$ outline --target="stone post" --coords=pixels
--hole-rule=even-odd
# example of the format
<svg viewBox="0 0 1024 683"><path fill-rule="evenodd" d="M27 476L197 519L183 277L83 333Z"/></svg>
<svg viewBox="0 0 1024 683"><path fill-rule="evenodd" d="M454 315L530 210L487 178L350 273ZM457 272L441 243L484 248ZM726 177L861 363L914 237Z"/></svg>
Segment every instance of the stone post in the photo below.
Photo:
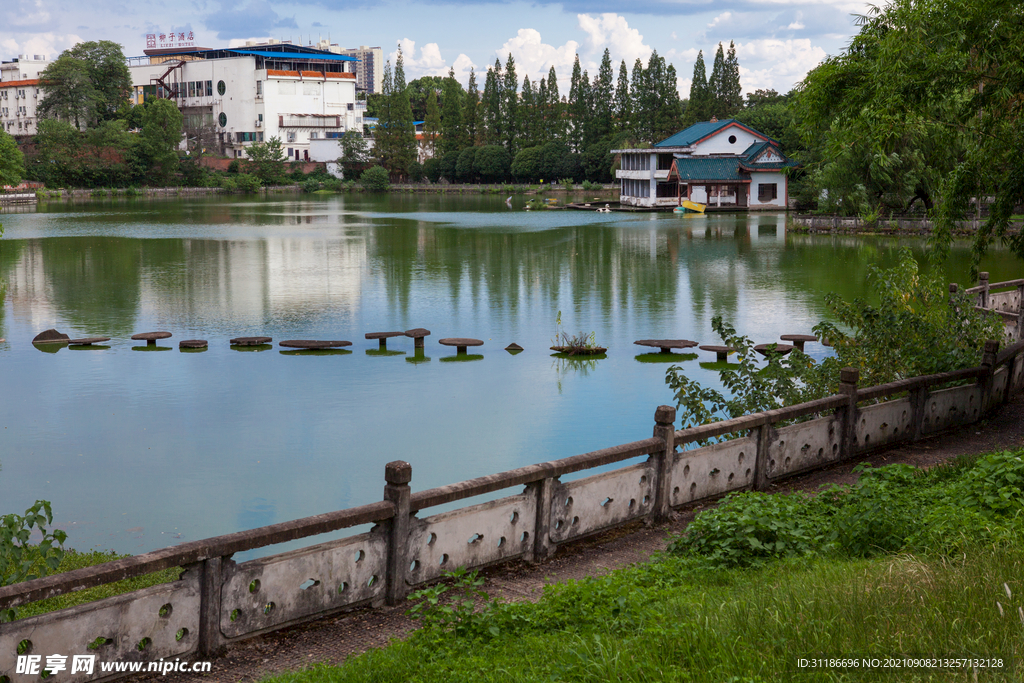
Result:
<svg viewBox="0 0 1024 683"><path fill-rule="evenodd" d="M992 387L994 380L994 368L999 347L999 341L988 340L984 344L983 357L981 362L981 366L986 369L986 374L978 378L977 384L981 390L979 420L998 402L991 400Z"/></svg>
<svg viewBox="0 0 1024 683"><path fill-rule="evenodd" d="M672 470L675 463L674 423L676 415L676 408L662 404L656 409L653 436L662 440L664 444L660 451L651 454L651 459L654 463L656 488L654 498L653 517L656 522L666 520L670 517L672 509L672 496L671 478Z"/></svg>
<svg viewBox="0 0 1024 683"><path fill-rule="evenodd" d="M541 480L529 484L529 489L534 492L536 504L536 518L534 522L533 532L532 555L528 560L535 563L546 561L553 553L555 546L551 541L550 536L551 510L554 491L558 483L558 478L552 477L547 477Z"/></svg>
<svg viewBox="0 0 1024 683"><path fill-rule="evenodd" d="M189 566L187 571L199 573L200 611L198 642L198 656L211 659L223 648L226 641L220 630L220 613L222 601L222 589L223 581L222 570L224 563L229 561L229 558L214 557Z"/></svg>
<svg viewBox="0 0 1024 683"><path fill-rule="evenodd" d="M762 491L768 489L770 466L770 447L772 439L772 425L767 423L751 430L750 437L756 442L756 454L753 490Z"/></svg>
<svg viewBox="0 0 1024 683"><path fill-rule="evenodd" d="M843 411L843 428L840 449L840 461L855 455L856 441L857 401L857 387L859 380L859 370L848 367L840 370L840 378L841 382L839 393L848 396L848 402Z"/></svg>
<svg viewBox="0 0 1024 683"><path fill-rule="evenodd" d="M385 601L387 605L399 605L407 594L408 590L405 579L408 566L407 557L407 550L410 521L410 506L411 490L409 484L411 480L411 465L404 461L393 461L386 464L384 498L395 506L395 514L391 521L389 533L386 572Z"/></svg>
<svg viewBox="0 0 1024 683"><path fill-rule="evenodd" d="M982 288L980 296L980 306L987 309L989 306L989 272L981 272L979 275L979 284Z"/></svg>

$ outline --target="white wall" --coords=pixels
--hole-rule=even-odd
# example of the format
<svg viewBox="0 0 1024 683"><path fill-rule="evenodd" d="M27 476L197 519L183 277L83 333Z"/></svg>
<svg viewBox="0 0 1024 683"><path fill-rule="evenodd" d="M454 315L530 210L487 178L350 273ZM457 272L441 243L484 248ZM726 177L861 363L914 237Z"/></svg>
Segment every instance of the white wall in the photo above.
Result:
<svg viewBox="0 0 1024 683"><path fill-rule="evenodd" d="M715 154L728 154L741 155L752 143L764 141L766 139L754 135L735 125L731 125L719 131L710 138L696 145L692 155L699 156ZM729 142L730 137L734 137L736 142Z"/></svg>
<svg viewBox="0 0 1024 683"><path fill-rule="evenodd" d="M787 190L787 182L788 178L781 172L753 172L751 176L749 203L750 208L786 208ZM773 182L777 187L777 199L763 202L758 200L759 194L759 186L763 184L772 184Z"/></svg>

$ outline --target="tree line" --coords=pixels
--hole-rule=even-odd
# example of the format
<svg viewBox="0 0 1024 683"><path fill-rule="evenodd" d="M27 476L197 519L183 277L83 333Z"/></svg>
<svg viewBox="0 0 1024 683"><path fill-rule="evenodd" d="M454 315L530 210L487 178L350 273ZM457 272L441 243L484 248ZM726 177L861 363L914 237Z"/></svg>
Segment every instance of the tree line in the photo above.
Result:
<svg viewBox="0 0 1024 683"><path fill-rule="evenodd" d="M520 82L513 55L509 54L504 64L498 59L487 69L481 90L475 70L470 71L467 88L457 81L452 69L446 78L426 77L407 83L400 46L393 68L387 61L381 94L369 96L367 115L378 119L375 132L375 156L394 177L421 177L463 182L517 180L531 183L541 179L610 182L614 174L613 148L650 145L702 119L732 117L744 108L735 48L731 42L727 53L720 43L710 79L706 75L702 51L697 59L689 101L679 98L676 69L654 50L646 63L637 58L630 71L624 59L615 71L609 50L605 49L597 74L591 78L576 56L567 93L561 93L555 67L535 82L525 75ZM422 121L427 160L420 166L413 122Z"/></svg>

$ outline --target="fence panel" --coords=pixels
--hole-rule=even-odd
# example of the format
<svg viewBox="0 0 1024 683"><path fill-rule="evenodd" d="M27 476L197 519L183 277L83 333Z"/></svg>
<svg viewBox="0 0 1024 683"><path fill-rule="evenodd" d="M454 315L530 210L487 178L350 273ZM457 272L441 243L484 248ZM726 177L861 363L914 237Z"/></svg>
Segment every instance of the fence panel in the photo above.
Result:
<svg viewBox="0 0 1024 683"><path fill-rule="evenodd" d="M560 543L649 514L653 508L655 469L650 463L642 463L555 486L552 502L549 535L553 542Z"/></svg>
<svg viewBox="0 0 1024 683"><path fill-rule="evenodd" d="M958 425L972 422L978 419L982 400L980 388L974 384L930 392L925 403L925 413L921 430L923 435L945 430Z"/></svg>
<svg viewBox="0 0 1024 683"><path fill-rule="evenodd" d="M407 582L411 585L419 584L436 578L445 572L461 567L474 568L521 556L529 551L533 543L532 534L536 518L536 499L534 495L521 494L425 518L411 520L407 549L409 564Z"/></svg>
<svg viewBox="0 0 1024 683"><path fill-rule="evenodd" d="M757 445L755 439L749 436L695 449L678 455L672 470L672 505L677 506L720 495L724 493L749 487L753 484Z"/></svg>
<svg viewBox="0 0 1024 683"><path fill-rule="evenodd" d="M194 651L198 643L200 603L199 571L187 571L180 580L18 621L8 624L0 636L0 679L7 675L13 683L41 679L40 675L15 674L18 654L41 655L41 668L46 668L48 655L66 656L66 670L52 674L47 680L75 683L113 677L100 669L103 662L143 662L184 656ZM71 673L75 656L95 656L92 673Z"/></svg>
<svg viewBox="0 0 1024 683"><path fill-rule="evenodd" d="M223 582L220 612L220 631L228 638L236 637L355 604L380 598L383 592L387 547L387 537L381 532L374 531L353 537L243 563L226 570L227 575Z"/></svg>
<svg viewBox="0 0 1024 683"><path fill-rule="evenodd" d="M855 432L856 450L867 450L909 439L913 437L913 407L909 399L900 399L858 409L858 419Z"/></svg>
<svg viewBox="0 0 1024 683"><path fill-rule="evenodd" d="M842 424L840 419L830 416L788 426L778 429L769 447L769 459L766 476L771 479L787 476L804 470L822 466L837 459L840 455L840 444L842 437Z"/></svg>

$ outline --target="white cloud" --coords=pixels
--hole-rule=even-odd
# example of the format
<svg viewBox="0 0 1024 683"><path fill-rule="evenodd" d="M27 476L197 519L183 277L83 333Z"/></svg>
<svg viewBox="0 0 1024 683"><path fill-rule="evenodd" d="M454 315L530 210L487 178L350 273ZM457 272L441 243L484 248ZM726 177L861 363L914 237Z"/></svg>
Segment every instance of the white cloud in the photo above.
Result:
<svg viewBox="0 0 1024 683"><path fill-rule="evenodd" d="M714 28L720 25L726 24L732 17L732 13L727 11L715 17L707 26L707 28Z"/></svg>
<svg viewBox="0 0 1024 683"><path fill-rule="evenodd" d="M773 89L781 93L787 92L811 70L827 57L826 52L823 48L813 45L809 39L793 39L784 41L775 39L762 39L736 45L737 58L740 64L741 81L744 93L748 93L758 89Z"/></svg>
<svg viewBox="0 0 1024 683"><path fill-rule="evenodd" d="M12 39L5 39L0 42L0 52L14 56L24 54L33 55L45 55L47 59L54 60L64 51L83 41L83 38L75 34L56 34L48 31L47 33L35 33L29 38L23 41Z"/></svg>
<svg viewBox="0 0 1024 683"><path fill-rule="evenodd" d="M798 11L795 16L795 20L786 27L790 30L800 30L806 28L805 24L802 23L803 17L803 13Z"/></svg>
<svg viewBox="0 0 1024 683"><path fill-rule="evenodd" d="M51 14L44 6L43 0L20 0L7 7L4 12L7 27L38 27L50 22Z"/></svg>
<svg viewBox="0 0 1024 683"><path fill-rule="evenodd" d="M608 48L613 62L624 60L630 66L638 57L646 62L652 52L652 48L643 42L643 37L636 28L630 28L625 17L612 13L604 13L595 17L588 14L577 15L580 28L589 35L586 42L588 52L595 60L599 60L605 48Z"/></svg>
<svg viewBox="0 0 1024 683"><path fill-rule="evenodd" d="M417 58L416 51L416 41L404 37L399 43L403 54L403 61L407 82L426 76L433 76L446 77L451 67L455 69L456 79L465 85L468 81L468 75L471 67L476 67L467 55L461 53L450 66L442 55L438 43L428 43L421 48ZM397 49L387 56L393 66L396 62L398 53Z"/></svg>
<svg viewBox="0 0 1024 683"><path fill-rule="evenodd" d="M263 37L254 36L254 37L230 39L228 45L229 48L238 48L245 47L247 42L252 42L258 44L268 43L273 38L270 36L261 36Z"/></svg>
<svg viewBox="0 0 1024 683"><path fill-rule="evenodd" d="M512 54L515 60L517 76L528 75L533 82L546 77L551 66L555 67L561 91L563 83L568 84L577 52L580 46L576 41L570 40L560 47L555 47L542 42L541 34L533 28L519 29L516 36L508 40L496 53L502 64L506 62L508 54Z"/></svg>

